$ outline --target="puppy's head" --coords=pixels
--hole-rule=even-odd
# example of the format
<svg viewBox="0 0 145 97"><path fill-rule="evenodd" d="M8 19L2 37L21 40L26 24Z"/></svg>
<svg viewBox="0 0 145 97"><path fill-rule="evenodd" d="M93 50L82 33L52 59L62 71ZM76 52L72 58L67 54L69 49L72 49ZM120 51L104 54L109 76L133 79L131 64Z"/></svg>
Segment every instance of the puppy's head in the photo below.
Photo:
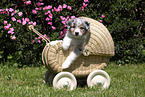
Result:
<svg viewBox="0 0 145 97"><path fill-rule="evenodd" d="M81 18L77 18L75 19L71 19L71 20L66 22L67 28L67 29L69 32L70 33L77 38L78 38L85 35L85 34L89 33L90 26L90 22L89 24L85 19Z"/></svg>

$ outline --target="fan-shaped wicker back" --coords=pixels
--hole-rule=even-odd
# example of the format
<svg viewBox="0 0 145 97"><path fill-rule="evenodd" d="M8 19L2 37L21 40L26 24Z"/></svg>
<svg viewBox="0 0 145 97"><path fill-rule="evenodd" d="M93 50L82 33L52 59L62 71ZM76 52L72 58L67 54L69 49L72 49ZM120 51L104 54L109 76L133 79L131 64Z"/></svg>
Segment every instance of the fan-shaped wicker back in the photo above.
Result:
<svg viewBox="0 0 145 97"><path fill-rule="evenodd" d="M90 29L91 34L90 38L91 37L89 42L87 46L86 44L85 50L90 52L91 54L96 55L111 56L115 55L114 54L114 43L110 34L107 28L101 23L93 19L85 17L81 17L79 18L83 18L89 22L90 22L90 26L91 24Z"/></svg>
<svg viewBox="0 0 145 97"><path fill-rule="evenodd" d="M64 70L61 67L62 64L71 51L71 49L64 51L62 48L62 42L60 42L54 45L46 45L42 53L42 58L43 62L48 69L55 73L57 73L63 71L68 71L75 75L77 77L84 77L88 75L91 72L97 69L103 69L109 61L110 56L113 56L114 54L114 44L111 36L109 32L105 26L101 23L93 19L85 17L79 17L86 19L90 24L90 39L88 43L85 47L83 55L82 55L76 59L74 63L72 64L71 65L68 69Z"/></svg>

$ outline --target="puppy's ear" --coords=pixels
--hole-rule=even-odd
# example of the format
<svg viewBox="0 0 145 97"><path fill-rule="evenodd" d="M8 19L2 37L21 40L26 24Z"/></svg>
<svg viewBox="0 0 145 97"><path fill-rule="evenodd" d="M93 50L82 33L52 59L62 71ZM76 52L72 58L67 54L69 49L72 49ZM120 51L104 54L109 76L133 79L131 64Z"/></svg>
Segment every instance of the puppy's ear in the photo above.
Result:
<svg viewBox="0 0 145 97"><path fill-rule="evenodd" d="M71 24L71 21L67 21L65 22L66 26L65 29L69 29Z"/></svg>
<svg viewBox="0 0 145 97"><path fill-rule="evenodd" d="M66 21L66 25L71 26L71 24L76 20L72 19L68 21Z"/></svg>
<svg viewBox="0 0 145 97"><path fill-rule="evenodd" d="M85 21L85 23L87 27L88 31L90 28L90 23L87 21Z"/></svg>
<svg viewBox="0 0 145 97"><path fill-rule="evenodd" d="M71 21L66 21L66 25L69 26L71 25Z"/></svg>

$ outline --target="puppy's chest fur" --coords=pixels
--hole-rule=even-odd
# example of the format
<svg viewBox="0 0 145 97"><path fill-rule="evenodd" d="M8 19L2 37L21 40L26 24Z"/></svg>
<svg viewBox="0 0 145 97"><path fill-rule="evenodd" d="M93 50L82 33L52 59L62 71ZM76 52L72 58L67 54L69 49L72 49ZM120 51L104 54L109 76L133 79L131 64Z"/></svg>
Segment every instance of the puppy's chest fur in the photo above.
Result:
<svg viewBox="0 0 145 97"><path fill-rule="evenodd" d="M72 39L71 44L70 46L74 49L73 50L79 49L81 52L83 50L85 46L88 42L89 33L81 37L77 38L73 37L74 36L70 37ZM71 36L71 35L70 34L70 36Z"/></svg>
<svg viewBox="0 0 145 97"><path fill-rule="evenodd" d="M85 45L85 40L84 42L85 38L80 38L82 39L72 39L72 41L71 45L75 47L82 47L83 45L84 43Z"/></svg>

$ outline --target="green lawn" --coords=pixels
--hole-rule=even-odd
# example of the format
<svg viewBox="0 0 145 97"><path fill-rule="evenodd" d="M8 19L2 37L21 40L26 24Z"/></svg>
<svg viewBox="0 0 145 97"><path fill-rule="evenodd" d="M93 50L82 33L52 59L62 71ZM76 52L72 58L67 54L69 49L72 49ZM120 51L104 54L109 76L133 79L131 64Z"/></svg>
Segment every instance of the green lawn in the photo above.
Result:
<svg viewBox="0 0 145 97"><path fill-rule="evenodd" d="M38 67L29 67L19 68L6 65L0 65L0 97L26 97L24 96L33 97L145 97L145 64L141 64L124 66L119 66L115 64L110 64L112 65L108 65L104 70L110 75L111 80L111 84L108 90L102 90L95 88L93 88L91 89L86 86L84 87L76 87L78 88L72 91L59 90L55 90L52 86L47 85L43 83L43 75L44 75L46 70L47 70L44 66Z"/></svg>

